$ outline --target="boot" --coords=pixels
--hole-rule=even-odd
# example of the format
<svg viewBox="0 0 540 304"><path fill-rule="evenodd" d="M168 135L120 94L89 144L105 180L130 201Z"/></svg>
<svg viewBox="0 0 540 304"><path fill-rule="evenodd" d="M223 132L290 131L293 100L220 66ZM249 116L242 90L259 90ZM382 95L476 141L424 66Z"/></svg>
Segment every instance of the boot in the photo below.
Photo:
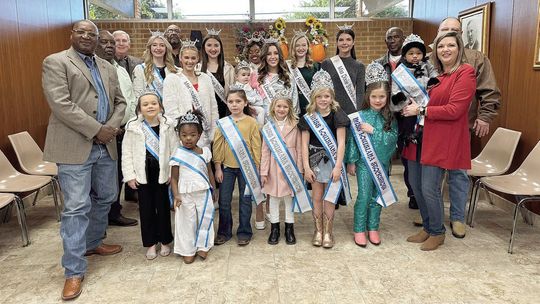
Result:
<svg viewBox="0 0 540 304"><path fill-rule="evenodd" d="M315 228L314 235L312 241L312 243L313 245L318 247L322 245L323 234L323 230L322 215L318 217L314 216L315 224Z"/></svg>
<svg viewBox="0 0 540 304"><path fill-rule="evenodd" d="M439 246L443 244L445 239L445 234L440 234L442 235L432 236L430 235L428 239L422 244L421 249L421 250L425 251L429 251L436 250Z"/></svg>
<svg viewBox="0 0 540 304"><path fill-rule="evenodd" d="M429 235L426 231L422 229L417 233L407 238L407 242L418 243L422 243L426 241L429 237Z"/></svg>
<svg viewBox="0 0 540 304"><path fill-rule="evenodd" d="M324 230L322 246L325 248L332 248L334 245L334 241L332 232L333 228L333 219L329 219L325 214L324 216Z"/></svg>
<svg viewBox="0 0 540 304"><path fill-rule="evenodd" d="M291 245L296 244L296 240L294 232L294 224L292 223L285 223L285 234L286 244Z"/></svg>
<svg viewBox="0 0 540 304"><path fill-rule="evenodd" d="M280 233L280 224L279 222L277 223L271 223L271 231L268 240L268 244L275 245L279 243Z"/></svg>

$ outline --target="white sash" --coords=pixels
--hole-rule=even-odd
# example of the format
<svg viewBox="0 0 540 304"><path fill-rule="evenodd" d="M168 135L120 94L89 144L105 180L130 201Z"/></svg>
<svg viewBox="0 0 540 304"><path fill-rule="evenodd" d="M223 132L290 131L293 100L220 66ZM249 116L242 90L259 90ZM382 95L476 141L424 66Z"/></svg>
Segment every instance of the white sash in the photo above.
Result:
<svg viewBox="0 0 540 304"><path fill-rule="evenodd" d="M252 195L252 200L259 204L266 199L262 191L258 173L255 164L244 140L240 132L235 125L230 116L217 120L217 124L228 143L239 165L245 181L246 183L246 188L245 195Z"/></svg>
<svg viewBox="0 0 540 304"><path fill-rule="evenodd" d="M147 151L155 157L155 159L159 161L159 135L155 133L155 132L152 128L147 122L146 120L143 120L142 129L142 131L145 137L145 146Z"/></svg>
<svg viewBox="0 0 540 304"><path fill-rule="evenodd" d="M386 172L383 167L376 154L371 141L369 135L361 130L361 123L364 122L359 111L348 115L351 121L351 130L358 148L360 151L365 164L371 174L372 179L376 186L379 194L377 198L377 203L385 207L397 202L398 200Z"/></svg>
<svg viewBox="0 0 540 304"><path fill-rule="evenodd" d="M334 168L336 164L338 145L330 129L318 112L310 115L305 113L304 118L326 151L331 157L329 158ZM325 190L324 199L325 200L335 204L339 196L342 187L343 187L347 205L352 199L350 192L350 187L344 165L342 164L341 176L340 181L328 183L327 189Z"/></svg>
<svg viewBox="0 0 540 304"><path fill-rule="evenodd" d="M309 100L311 95L311 90L305 79L303 77L300 71L297 67L293 69L289 61L287 61L287 64L293 76L295 83L305 97L305 98Z"/></svg>
<svg viewBox="0 0 540 304"><path fill-rule="evenodd" d="M280 134L276 129L272 122L269 122L263 127L262 132L263 138L267 144L273 156L281 170L294 195L293 199L295 203L293 206L293 211L298 211L302 213L313 209L311 199L303 181L303 179L289 151Z"/></svg>
<svg viewBox="0 0 540 304"><path fill-rule="evenodd" d="M337 72L342 84L345 89L346 92L349 97L355 108L356 110L357 106L356 95L356 90L348 73L341 59L338 55L337 55L330 58Z"/></svg>
<svg viewBox="0 0 540 304"><path fill-rule="evenodd" d="M194 87L187 77L186 77L181 73L177 74L181 77L181 81L184 86L189 92L192 100L192 104L194 109L200 111L206 117L206 112L203 108L200 99L199 94ZM205 120L204 118L203 123L203 128L205 132L209 131L209 126L206 118Z"/></svg>
<svg viewBox="0 0 540 304"><path fill-rule="evenodd" d="M274 99L276 94L276 93L272 87L271 83L269 81L265 81L261 86L262 89L265 94L265 98L264 96L265 101L265 105L269 107L269 106Z"/></svg>
<svg viewBox="0 0 540 304"><path fill-rule="evenodd" d="M199 214L199 219L197 225L195 243L195 247L201 248L202 247L208 247L208 239L211 233L213 233L213 227L214 209L212 199L212 192L213 190L209 181L207 165L203 158L199 154L180 146L177 150L175 154L171 159L177 162L186 168L191 170L202 177L208 184L208 190L205 197L203 210L202 214ZM179 157L175 157L177 154Z"/></svg>
<svg viewBox="0 0 540 304"><path fill-rule="evenodd" d="M208 71L206 74L210 76L214 89L214 91L222 101L226 103L225 92L224 88L223 87L212 73Z"/></svg>
<svg viewBox="0 0 540 304"><path fill-rule="evenodd" d="M160 100L164 100L162 95L163 91L163 82L164 80L161 75L158 68L154 67L153 71L154 79L152 83L146 86L151 86L153 91L159 96ZM142 65L144 71L145 65L143 62Z"/></svg>
<svg viewBox="0 0 540 304"><path fill-rule="evenodd" d="M429 102L429 95L425 89L418 81L411 72L404 64L400 64L394 71L391 75L392 79L406 96L412 98L421 106L425 107ZM424 118L423 115L420 119L419 124L423 125Z"/></svg>

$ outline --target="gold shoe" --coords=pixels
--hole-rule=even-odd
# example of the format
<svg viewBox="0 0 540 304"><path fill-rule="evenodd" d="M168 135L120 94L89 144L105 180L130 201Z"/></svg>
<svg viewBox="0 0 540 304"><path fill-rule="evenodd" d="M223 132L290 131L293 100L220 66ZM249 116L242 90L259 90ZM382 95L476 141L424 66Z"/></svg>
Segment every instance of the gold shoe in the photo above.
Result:
<svg viewBox="0 0 540 304"><path fill-rule="evenodd" d="M466 234L466 228L465 224L459 221L452 221L454 222L450 222L450 228L451 226L453 236L457 238L464 238Z"/></svg>
<svg viewBox="0 0 540 304"><path fill-rule="evenodd" d="M324 216L324 231L322 245L325 248L332 248L334 245L334 241L332 232L333 228L333 219L329 219L325 214Z"/></svg>
<svg viewBox="0 0 540 304"><path fill-rule="evenodd" d="M314 214L315 225L315 229L312 241L312 245L313 245L318 247L322 245L323 235L323 225L321 216L317 217Z"/></svg>
<svg viewBox="0 0 540 304"><path fill-rule="evenodd" d="M422 243L426 241L429 237L429 235L426 231L422 229L417 233L407 238L407 242L418 243Z"/></svg>
<svg viewBox="0 0 540 304"><path fill-rule="evenodd" d="M422 244L421 249L423 251L429 251L436 250L440 245L444 244L445 237L445 233L440 235L434 236L429 236L429 238Z"/></svg>

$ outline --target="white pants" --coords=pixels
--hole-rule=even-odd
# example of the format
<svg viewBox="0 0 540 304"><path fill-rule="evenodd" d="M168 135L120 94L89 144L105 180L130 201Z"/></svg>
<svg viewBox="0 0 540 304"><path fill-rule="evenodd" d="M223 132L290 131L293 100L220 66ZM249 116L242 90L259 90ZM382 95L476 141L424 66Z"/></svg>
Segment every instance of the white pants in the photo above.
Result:
<svg viewBox="0 0 540 304"><path fill-rule="evenodd" d="M294 213L292 209L293 198L291 196L277 197L270 196L269 202L270 216L270 223L279 223L280 221L279 216L280 202L284 200L285 210L285 223L294 223Z"/></svg>
<svg viewBox="0 0 540 304"><path fill-rule="evenodd" d="M214 232L213 223L211 224L208 236L207 247L196 247L195 244L198 224L205 207L205 201L207 190L203 190L190 193L181 193L182 204L176 209L175 218L174 253L184 256L191 256L195 255L197 251L209 251L214 243ZM208 208L212 208L213 212L213 204L209 204Z"/></svg>

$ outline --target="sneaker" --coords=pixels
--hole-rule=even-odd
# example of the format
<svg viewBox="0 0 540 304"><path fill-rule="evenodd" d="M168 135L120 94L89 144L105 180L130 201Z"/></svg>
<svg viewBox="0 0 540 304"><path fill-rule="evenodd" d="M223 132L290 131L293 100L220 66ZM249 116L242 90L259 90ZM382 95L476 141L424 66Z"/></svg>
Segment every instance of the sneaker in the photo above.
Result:
<svg viewBox="0 0 540 304"><path fill-rule="evenodd" d="M465 224L459 221L451 221L450 224L450 226L452 230L452 235L457 238L464 238L466 233L466 228Z"/></svg>
<svg viewBox="0 0 540 304"><path fill-rule="evenodd" d="M147 249L147 251L145 255L147 260L152 260L156 258L157 257L156 246L155 244Z"/></svg>
<svg viewBox="0 0 540 304"><path fill-rule="evenodd" d="M256 220L255 224L255 228L258 230L264 230L265 228L265 220L264 220L260 222L257 222Z"/></svg>

